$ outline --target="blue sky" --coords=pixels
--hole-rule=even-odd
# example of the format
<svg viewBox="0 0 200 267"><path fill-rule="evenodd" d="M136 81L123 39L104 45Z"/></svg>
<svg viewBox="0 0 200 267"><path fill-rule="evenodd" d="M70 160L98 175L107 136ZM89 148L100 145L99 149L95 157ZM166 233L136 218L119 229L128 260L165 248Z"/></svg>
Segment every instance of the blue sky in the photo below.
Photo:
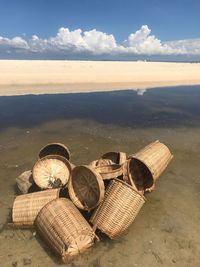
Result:
<svg viewBox="0 0 200 267"><path fill-rule="evenodd" d="M60 58L66 58L73 54L74 58L89 57L104 57L121 58L125 57L126 59L143 55L160 55L160 57L185 57L200 58L200 0L142 0L138 1L134 0L68 0L25 0L0 0L0 57L15 57L16 55L23 58L28 56L32 57L45 54L47 58L52 56ZM76 32L79 28L82 32ZM85 32L89 33L85 38Z"/></svg>

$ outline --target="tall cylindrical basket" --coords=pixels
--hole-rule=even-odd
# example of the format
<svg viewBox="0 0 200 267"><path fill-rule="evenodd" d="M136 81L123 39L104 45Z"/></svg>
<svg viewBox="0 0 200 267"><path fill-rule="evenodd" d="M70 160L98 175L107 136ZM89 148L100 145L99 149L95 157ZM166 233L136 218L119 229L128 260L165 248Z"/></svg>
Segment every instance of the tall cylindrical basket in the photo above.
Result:
<svg viewBox="0 0 200 267"><path fill-rule="evenodd" d="M157 141L154 142L148 145L136 153L130 156L129 158L127 168L128 166L128 175L129 175L128 179L134 181L135 184L139 191L143 188L145 190L151 190L154 186L155 182L165 169L173 157L173 156L167 146L157 140Z"/></svg>
<svg viewBox="0 0 200 267"><path fill-rule="evenodd" d="M59 198L50 202L41 210L36 219L36 226L41 236L47 243L52 249L55 252L61 257L64 262L68 262L70 260L75 256L83 252L87 249L93 245L97 237L91 227L78 210L70 200L68 199Z"/></svg>
<svg viewBox="0 0 200 267"><path fill-rule="evenodd" d="M114 239L118 237L125 232L132 223L143 205L146 199L140 194L131 186L124 182L118 179L114 179L116 180L112 180L106 192L105 197L103 201L95 211L90 220L94 227L94 229L97 228L107 235L112 239Z"/></svg>
<svg viewBox="0 0 200 267"><path fill-rule="evenodd" d="M46 204L54 199L58 198L60 190L58 189L52 189L50 190L42 191L18 196L15 198L12 211L12 218L14 225L23 227L24 226L32 226L34 223L35 219L39 212Z"/></svg>

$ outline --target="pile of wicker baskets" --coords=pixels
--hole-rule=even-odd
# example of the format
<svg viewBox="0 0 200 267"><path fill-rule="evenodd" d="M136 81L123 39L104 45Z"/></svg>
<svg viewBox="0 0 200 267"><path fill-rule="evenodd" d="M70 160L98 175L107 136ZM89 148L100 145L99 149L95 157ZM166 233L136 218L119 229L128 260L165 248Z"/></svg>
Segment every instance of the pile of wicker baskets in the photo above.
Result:
<svg viewBox="0 0 200 267"><path fill-rule="evenodd" d="M165 169L173 157L166 145L157 141L155 141L136 153L127 157L125 153L121 152L109 152L103 155L99 159L92 162L87 165L75 166L70 162L70 154L69 150L65 145L58 143L49 144L42 148L38 155L38 159L31 171L27 171L22 174L16 179L18 188L22 195L15 197L12 212L13 226L24 227L36 227L38 233L54 252L56 252L64 262L67 262L93 245L95 241L100 240L101 232L113 239L117 238L127 231L139 212L146 200L144 196L146 191L152 191L155 187L155 183L158 178Z"/></svg>

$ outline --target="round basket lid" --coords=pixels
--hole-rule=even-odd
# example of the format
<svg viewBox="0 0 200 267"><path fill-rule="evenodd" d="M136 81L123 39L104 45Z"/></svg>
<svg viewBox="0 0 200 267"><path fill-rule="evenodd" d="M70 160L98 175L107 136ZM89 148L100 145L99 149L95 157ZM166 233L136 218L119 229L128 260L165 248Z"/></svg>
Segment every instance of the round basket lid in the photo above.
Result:
<svg viewBox="0 0 200 267"><path fill-rule="evenodd" d="M69 150L64 144L60 143L51 143L49 144L48 144L41 149L39 153L39 158L42 158L48 155L59 155L66 158L68 161L70 158L70 152Z"/></svg>
<svg viewBox="0 0 200 267"><path fill-rule="evenodd" d="M71 166L67 159L63 157L56 155L49 155L37 161L33 168L33 178L35 182L39 187L43 189L54 188L62 187L62 186L66 185L70 177L71 171Z"/></svg>
<svg viewBox="0 0 200 267"><path fill-rule="evenodd" d="M90 210L96 207L100 202L103 199L105 191L103 180L102 178L95 170L88 166L78 166L73 169L71 178L70 185L68 188L70 197L74 203L76 205L80 208L84 209L85 210Z"/></svg>

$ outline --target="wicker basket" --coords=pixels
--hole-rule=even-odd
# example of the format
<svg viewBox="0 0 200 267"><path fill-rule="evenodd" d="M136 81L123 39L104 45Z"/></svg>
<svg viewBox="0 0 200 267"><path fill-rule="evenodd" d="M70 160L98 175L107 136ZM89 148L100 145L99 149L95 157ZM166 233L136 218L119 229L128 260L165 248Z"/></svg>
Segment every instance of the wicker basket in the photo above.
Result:
<svg viewBox="0 0 200 267"><path fill-rule="evenodd" d="M35 182L40 188L45 189L56 188L64 186L67 184L71 174L71 165L67 159L63 157L56 155L50 155L43 158L39 159L36 163L33 168L33 178Z"/></svg>
<svg viewBox="0 0 200 267"><path fill-rule="evenodd" d="M53 189L45 191L44 191L27 194L18 196L15 198L12 211L12 216L13 224L17 226L29 226L33 225L36 217L41 209L49 202L59 197L59 189Z"/></svg>
<svg viewBox="0 0 200 267"><path fill-rule="evenodd" d="M102 176L103 180L111 179L116 178L122 175L123 173L123 169L122 165L114 164L112 165L98 166L94 169Z"/></svg>
<svg viewBox="0 0 200 267"><path fill-rule="evenodd" d="M130 181L132 179L136 185L137 188L140 189L143 187L144 190L149 190L153 189L155 182L165 169L173 157L167 146L157 140L157 141L154 142L145 147L136 153L130 156L128 167L129 177Z"/></svg>
<svg viewBox="0 0 200 267"><path fill-rule="evenodd" d="M107 235L112 239L114 239L118 237L125 232L134 220L143 205L146 199L134 189L134 188L123 181L116 179L112 180L106 192L104 199L100 205L95 211L90 220L93 225L95 230L97 228Z"/></svg>
<svg viewBox="0 0 200 267"><path fill-rule="evenodd" d="M69 181L68 185L68 189L70 197L73 202L79 209L86 210L90 211L90 210L95 208L102 200L104 196L105 190L103 180L99 173L97 172L92 168L88 166L78 166L73 169L71 178Z"/></svg>
<svg viewBox="0 0 200 267"><path fill-rule="evenodd" d="M69 199L60 198L50 202L41 210L36 219L35 223L38 230L40 234L53 250L55 252L61 257L64 262L68 262L70 260L75 256L83 252L87 249L93 245L97 237L91 227L78 210Z"/></svg>
<svg viewBox="0 0 200 267"><path fill-rule="evenodd" d="M27 170L29 171L26 171L19 175L16 179L17 188L18 188L21 194L26 194L30 191L29 190L33 184L34 183L32 175L32 171L31 170Z"/></svg>
<svg viewBox="0 0 200 267"><path fill-rule="evenodd" d="M119 164L119 165L123 164L126 160L126 153L122 152L108 152L104 154L103 154L99 160L98 159L97 166L101 166L113 164Z"/></svg>
<svg viewBox="0 0 200 267"><path fill-rule="evenodd" d="M49 155L57 155L65 157L68 160L70 160L70 152L68 148L64 144L60 143L52 143L45 145L39 152L39 158L42 158Z"/></svg>

